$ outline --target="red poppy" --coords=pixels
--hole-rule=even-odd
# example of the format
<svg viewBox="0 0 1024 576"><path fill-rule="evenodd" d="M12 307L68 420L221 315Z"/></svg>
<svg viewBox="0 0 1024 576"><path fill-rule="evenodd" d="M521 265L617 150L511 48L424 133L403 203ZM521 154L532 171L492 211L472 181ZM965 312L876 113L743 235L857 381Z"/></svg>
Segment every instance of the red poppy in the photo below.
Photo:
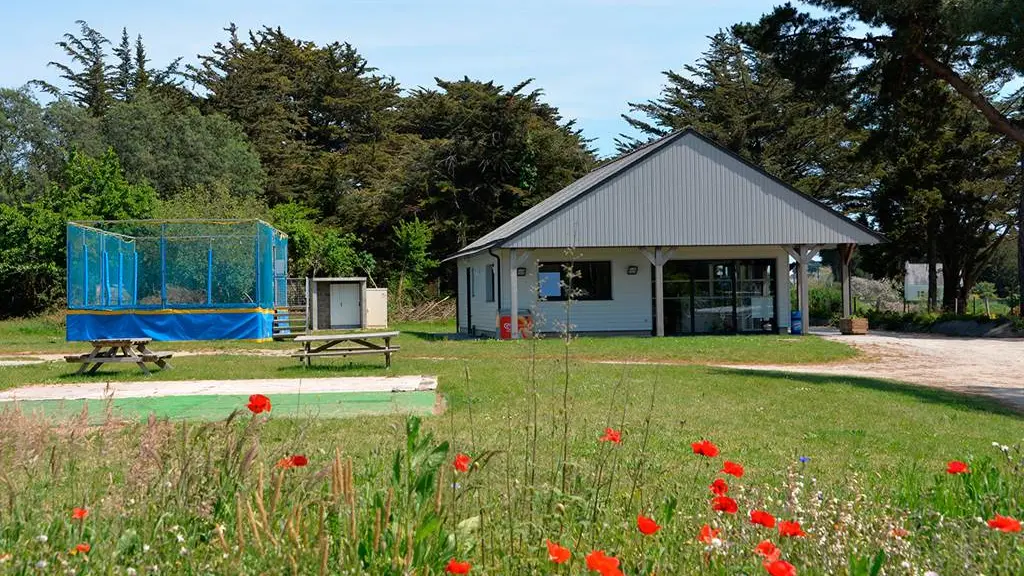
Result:
<svg viewBox="0 0 1024 576"><path fill-rule="evenodd" d="M608 556L601 550L597 550L592 552L586 556L586 564L588 570L598 572L603 576L621 576L622 572L619 569L619 559Z"/></svg>
<svg viewBox="0 0 1024 576"><path fill-rule="evenodd" d="M775 560L770 562L764 562L764 566L770 576L796 576L797 574L796 568L791 564L782 560Z"/></svg>
<svg viewBox="0 0 1024 576"><path fill-rule="evenodd" d="M91 548L90 544L86 543L79 543L75 548L75 553L87 554L90 552Z"/></svg>
<svg viewBox="0 0 1024 576"><path fill-rule="evenodd" d="M891 530L890 535L895 538L903 538L909 535L909 531L900 527L896 527Z"/></svg>
<svg viewBox="0 0 1024 576"><path fill-rule="evenodd" d="M276 465L277 468L287 469L295 467L302 467L308 465L308 458L303 455L294 455L292 456L283 458L278 461Z"/></svg>
<svg viewBox="0 0 1024 576"><path fill-rule="evenodd" d="M768 540L764 540L755 547L755 553L763 557L764 558L764 562L769 563L779 560L781 556L781 550L770 541Z"/></svg>
<svg viewBox="0 0 1024 576"><path fill-rule="evenodd" d="M653 519L642 515L638 515L637 520L637 526L640 532L645 535L652 535L662 528Z"/></svg>
<svg viewBox="0 0 1024 576"><path fill-rule="evenodd" d="M606 428L604 433L599 439L599 441L604 442L611 442L617 444L621 444L621 431L616 430L611 428Z"/></svg>
<svg viewBox="0 0 1024 576"><path fill-rule="evenodd" d="M569 560L571 556L571 552L566 548L559 545L548 540L546 542L550 561L556 564L561 564Z"/></svg>
<svg viewBox="0 0 1024 576"><path fill-rule="evenodd" d="M72 510L71 517L74 520L84 520L88 515L88 510L84 508L79 508L77 507Z"/></svg>
<svg viewBox="0 0 1024 576"><path fill-rule="evenodd" d="M955 460L947 463L946 473L954 475L968 473L969 469L967 464L961 461L955 461Z"/></svg>
<svg viewBox="0 0 1024 576"><path fill-rule="evenodd" d="M737 463L729 461L725 461L723 464L723 467L721 471L725 474L731 475L740 478L744 475L744 470L743 466Z"/></svg>
<svg viewBox="0 0 1024 576"><path fill-rule="evenodd" d="M455 458L453 465L456 471L461 472L468 472L470 466L471 460L469 456L462 453L458 453Z"/></svg>
<svg viewBox="0 0 1024 576"><path fill-rule="evenodd" d="M716 457L719 453L719 449L713 443L708 440L701 440L701 441L692 443L691 446L694 454L696 454L708 457Z"/></svg>
<svg viewBox="0 0 1024 576"><path fill-rule="evenodd" d="M787 537L802 537L807 535L802 529L798 521L778 521L778 527L780 536Z"/></svg>
<svg viewBox="0 0 1024 576"><path fill-rule="evenodd" d="M254 394L249 396L249 402L246 407L254 414L258 414L264 412L271 412L271 402L269 398L261 394Z"/></svg>
<svg viewBox="0 0 1024 576"><path fill-rule="evenodd" d="M751 523L769 528L775 527L776 521L774 517L768 512L761 510L755 510L750 513Z"/></svg>
<svg viewBox="0 0 1024 576"><path fill-rule="evenodd" d="M993 519L988 520L989 527L993 529L1005 532L1021 532L1022 525L1020 521L1013 518L996 514Z"/></svg>
<svg viewBox="0 0 1024 576"><path fill-rule="evenodd" d="M447 564L445 571L450 574L468 574L471 569L471 565L468 561L460 562L453 558Z"/></svg>
<svg viewBox="0 0 1024 576"><path fill-rule="evenodd" d="M727 484L724 480L719 478L720 479L715 479L709 487L712 493L718 496L723 496L727 493L729 488Z"/></svg>
<svg viewBox="0 0 1024 576"><path fill-rule="evenodd" d="M712 498L712 510L723 512L730 514L736 514L738 511L738 506L735 500L726 496L719 496Z"/></svg>
<svg viewBox="0 0 1024 576"><path fill-rule="evenodd" d="M702 543L707 544L712 544L713 539L719 538L720 530L716 530L712 529L709 525L705 524L701 529L698 536L697 540Z"/></svg>

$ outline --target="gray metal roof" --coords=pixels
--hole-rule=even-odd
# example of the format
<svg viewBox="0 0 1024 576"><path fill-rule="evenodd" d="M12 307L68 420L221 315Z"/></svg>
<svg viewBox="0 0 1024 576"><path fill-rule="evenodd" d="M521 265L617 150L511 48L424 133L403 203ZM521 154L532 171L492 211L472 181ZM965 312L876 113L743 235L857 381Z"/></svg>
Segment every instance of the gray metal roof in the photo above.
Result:
<svg viewBox="0 0 1024 576"><path fill-rule="evenodd" d="M874 243L885 241L881 236L777 179L690 128L667 136L598 168L459 251L452 258L494 247L529 248L560 247L665 246Z"/></svg>

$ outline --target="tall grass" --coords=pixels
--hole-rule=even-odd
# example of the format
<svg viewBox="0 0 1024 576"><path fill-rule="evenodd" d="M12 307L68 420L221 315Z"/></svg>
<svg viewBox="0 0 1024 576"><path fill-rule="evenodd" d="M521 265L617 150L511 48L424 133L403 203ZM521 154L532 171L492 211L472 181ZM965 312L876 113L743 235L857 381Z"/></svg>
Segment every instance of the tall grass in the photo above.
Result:
<svg viewBox="0 0 1024 576"><path fill-rule="evenodd" d="M174 424L150 418L145 424L86 426L86 416L57 424L34 419L11 409L0 414L0 573L150 574L443 574L451 561L470 562L472 574L587 574L585 555L597 550L620 560L624 574L754 574L766 572L754 546L768 538L801 574L957 574L961 573L1016 574L1024 571L1021 535L994 532L984 522L996 513L1020 517L1024 484L1020 448L992 446L990 457L969 458L970 473L955 476L909 463L890 478L856 468L823 475L817 461L793 458L779 469L758 469L749 462L742 478L722 475L722 461L740 459L727 445L715 459L693 454L689 444L702 438L674 436L670 420L693 418L692 414L665 415L658 403L663 382L634 378L631 366L623 366L607 395L571 370L571 314L566 314L559 373L544 387L533 362L521 377L510 377L506 386L530 399L480 413L472 393L446 415L432 420L400 419L365 452L347 452L344 442L326 444L310 431L311 422L285 421L239 410L212 424ZM792 539L748 521L753 509L766 510L781 520L798 521L808 535ZM740 513L713 512L708 487L715 478L726 478ZM570 561L557 566L547 558L546 539L571 549ZM641 513L663 527L653 535L640 534L635 523ZM771 447L775 422L766 422L757 440ZM720 531L719 538L702 543L696 539L703 525ZM599 440L607 427L621 433L621 442ZM309 458L308 466L290 466L295 450ZM463 472L453 464L460 452L472 461ZM89 511L84 520L71 519L76 506ZM470 391L473 378L467 366L463 375ZM73 550L88 543L88 554Z"/></svg>

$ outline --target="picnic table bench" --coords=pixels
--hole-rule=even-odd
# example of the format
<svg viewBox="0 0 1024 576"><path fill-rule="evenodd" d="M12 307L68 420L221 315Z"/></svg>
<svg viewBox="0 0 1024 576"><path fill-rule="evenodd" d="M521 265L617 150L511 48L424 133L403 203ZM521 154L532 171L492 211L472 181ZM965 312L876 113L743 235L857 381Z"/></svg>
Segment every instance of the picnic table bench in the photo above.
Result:
<svg viewBox="0 0 1024 576"><path fill-rule="evenodd" d="M371 354L383 354L385 358L385 366L390 368L392 354L401 348L391 344L391 339L399 336L400 332L396 331L388 332L337 334L309 335L303 335L296 337L294 341L302 344L303 349L291 356L297 358L307 366L311 366L311 360L316 357L329 357ZM371 340L384 340L382 345Z"/></svg>
<svg viewBox="0 0 1024 576"><path fill-rule="evenodd" d="M153 340L149 338L127 338L123 339L99 339L90 341L93 347L92 352L84 354L63 356L68 363L82 363L76 374L88 373L93 374L105 363L136 363L146 375L150 374L150 370L146 367L146 363L154 363L162 369L168 369L173 368L167 360L172 357L173 353L157 353L149 350L148 345Z"/></svg>

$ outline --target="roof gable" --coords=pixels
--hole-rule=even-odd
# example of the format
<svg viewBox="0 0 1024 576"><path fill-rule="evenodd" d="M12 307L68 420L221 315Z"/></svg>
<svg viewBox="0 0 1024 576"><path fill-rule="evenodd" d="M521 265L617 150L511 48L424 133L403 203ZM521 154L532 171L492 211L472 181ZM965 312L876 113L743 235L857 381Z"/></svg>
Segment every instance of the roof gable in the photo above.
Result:
<svg viewBox="0 0 1024 576"><path fill-rule="evenodd" d="M520 248L562 247L727 245L877 243L883 238L783 182L689 128L666 137L595 170L461 250L457 256L496 246Z"/></svg>

